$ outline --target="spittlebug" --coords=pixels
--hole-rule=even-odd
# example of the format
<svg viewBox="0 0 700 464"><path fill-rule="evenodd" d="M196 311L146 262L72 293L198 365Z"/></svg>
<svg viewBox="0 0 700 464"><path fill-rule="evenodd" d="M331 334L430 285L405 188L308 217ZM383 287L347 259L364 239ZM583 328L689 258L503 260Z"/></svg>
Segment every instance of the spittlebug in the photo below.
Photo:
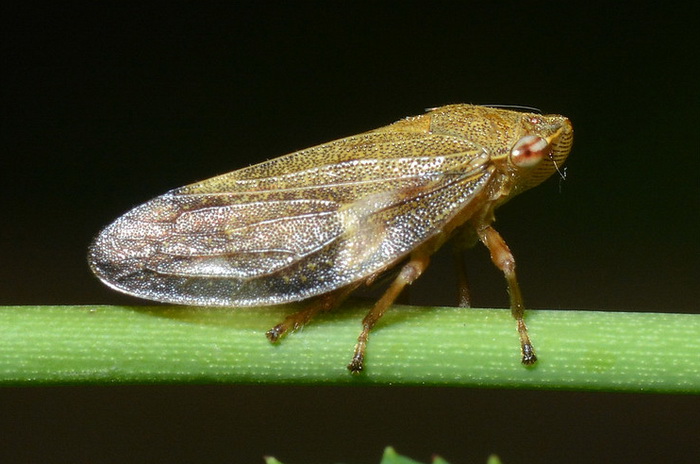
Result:
<svg viewBox="0 0 700 464"><path fill-rule="evenodd" d="M273 343L289 330L298 329L317 313L335 307L357 287L371 283L392 269L397 271L391 284L362 322L362 328L348 368L354 373L362 370L369 332L405 287L417 279L427 267L431 255L450 238L461 250L481 241L489 250L493 262L505 275L521 344L522 364L533 364L537 359L524 322L524 307L515 272L515 261L507 245L492 225L496 208L514 196L537 185L558 170L572 148L573 130L566 117L463 104L435 108L420 116L406 118L391 125L296 152L223 175L175 189L127 212L100 233L89 250L89 263L94 273L109 286L124 293L162 302L207 306L262 306L309 300L303 310L290 316L265 334ZM466 280L462 279L460 304L469 306Z"/></svg>

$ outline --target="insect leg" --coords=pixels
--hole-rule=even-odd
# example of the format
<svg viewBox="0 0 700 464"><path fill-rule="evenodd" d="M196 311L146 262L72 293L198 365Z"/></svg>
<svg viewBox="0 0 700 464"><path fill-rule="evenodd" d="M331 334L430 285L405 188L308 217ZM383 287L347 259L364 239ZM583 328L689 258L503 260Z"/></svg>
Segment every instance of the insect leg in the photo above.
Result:
<svg viewBox="0 0 700 464"><path fill-rule="evenodd" d="M453 254L457 276L457 299L459 307L471 307L471 293L469 287L466 265L463 252L459 250L455 250Z"/></svg>
<svg viewBox="0 0 700 464"><path fill-rule="evenodd" d="M429 262L429 256L414 256L404 265L396 278L391 284L387 290L365 317L362 322L363 329L359 336L354 349L354 353L351 361L347 367L353 373L358 373L363 370L364 357L370 331L407 285L409 285L417 279L427 267Z"/></svg>
<svg viewBox="0 0 700 464"><path fill-rule="evenodd" d="M486 226L478 231L479 237L482 242L489 250L493 262L504 274L507 281L512 313L517 322L517 328L520 337L522 356L522 363L526 365L530 365L536 362L537 358L530 340L524 318L524 307L521 292L516 278L515 267L515 260L508 246L498 232L490 226Z"/></svg>
<svg viewBox="0 0 700 464"><path fill-rule="evenodd" d="M278 341L280 337L290 330L295 331L302 327L318 313L328 311L339 305L351 292L356 286L350 286L322 295L311 300L305 308L288 316L280 323L266 332L266 336L270 342L274 342Z"/></svg>

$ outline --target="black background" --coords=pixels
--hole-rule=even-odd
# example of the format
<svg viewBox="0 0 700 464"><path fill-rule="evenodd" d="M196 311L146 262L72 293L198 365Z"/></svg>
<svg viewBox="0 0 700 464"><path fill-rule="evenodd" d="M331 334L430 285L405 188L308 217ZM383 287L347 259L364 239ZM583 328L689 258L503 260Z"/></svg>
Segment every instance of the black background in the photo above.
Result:
<svg viewBox="0 0 700 464"><path fill-rule="evenodd" d="M564 2L490 5L430 2L376 5L343 2L273 6L251 3L216 7L185 3L159 6L3 7L2 124L2 201L0 304L99 304L140 302L111 291L91 276L85 260L86 248L98 230L131 207L173 188L302 148L384 125L427 108L452 103L525 104L570 117L576 134L565 183L553 179L501 208L497 227L515 252L526 302L533 308L697 312L699 269L700 144L698 135L697 48L692 15L678 6L610 3L604 8L576 8ZM424 461L437 452L452 462L484 462L488 453L499 453L505 462L691 462L697 455L698 397L451 389L206 386L199 387L7 388L0 390L0 456L15 462L260 462L263 454L273 454L287 463L376 463L385 444ZM470 259L477 306L507 306L504 284L483 250L476 248ZM418 303L452 304L449 260L439 258L412 294Z"/></svg>

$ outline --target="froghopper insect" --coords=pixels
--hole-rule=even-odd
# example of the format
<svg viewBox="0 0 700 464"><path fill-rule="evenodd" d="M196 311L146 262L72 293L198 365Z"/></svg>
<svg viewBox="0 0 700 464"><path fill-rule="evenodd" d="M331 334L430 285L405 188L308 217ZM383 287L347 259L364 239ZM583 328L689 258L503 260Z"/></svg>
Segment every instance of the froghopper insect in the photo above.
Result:
<svg viewBox="0 0 700 464"><path fill-rule="evenodd" d="M378 129L315 146L170 191L124 214L100 233L89 250L89 263L94 273L108 286L131 295L160 302L206 306L261 306L307 301L306 306L265 333L271 342L307 323L315 314L337 307L355 288L375 282L380 276L389 275L394 279L365 318L348 369L354 373L362 371L370 331L403 290L425 271L434 252L449 240L459 252L481 241L489 250L493 263L504 273L520 339L522 364L533 364L537 359L524 320L524 306L515 271L515 261L507 244L493 226L495 210L512 197L539 184L559 170L571 150L573 138L572 124L565 117L466 104L457 104L436 108ZM469 306L469 294L463 267L458 267L461 306Z"/></svg>

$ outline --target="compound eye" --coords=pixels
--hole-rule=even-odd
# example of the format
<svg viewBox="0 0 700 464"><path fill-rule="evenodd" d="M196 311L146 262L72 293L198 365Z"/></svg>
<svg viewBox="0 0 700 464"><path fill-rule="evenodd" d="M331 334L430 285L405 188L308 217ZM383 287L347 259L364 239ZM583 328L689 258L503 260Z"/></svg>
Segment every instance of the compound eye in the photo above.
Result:
<svg viewBox="0 0 700 464"><path fill-rule="evenodd" d="M545 158L550 156L551 152L551 147L545 138L533 135L528 135L517 141L511 150L510 157L512 163L517 166L523 168L527 168L532 167L538 164Z"/></svg>

